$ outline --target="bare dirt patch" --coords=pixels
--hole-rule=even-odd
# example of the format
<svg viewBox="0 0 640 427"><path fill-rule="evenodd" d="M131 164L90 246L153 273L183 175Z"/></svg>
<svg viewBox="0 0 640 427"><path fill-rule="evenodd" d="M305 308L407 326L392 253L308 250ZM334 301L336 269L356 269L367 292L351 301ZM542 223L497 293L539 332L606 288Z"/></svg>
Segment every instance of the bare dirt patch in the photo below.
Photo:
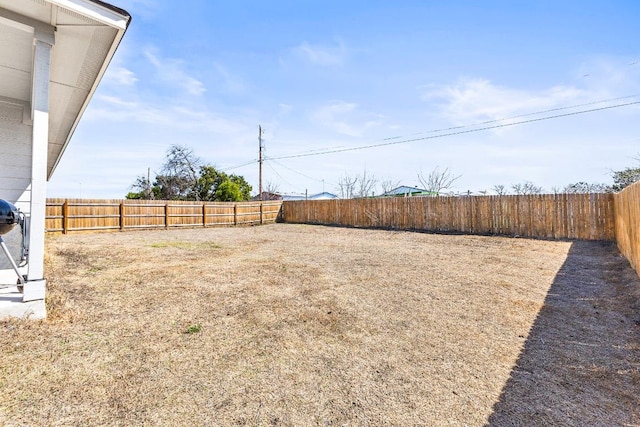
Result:
<svg viewBox="0 0 640 427"><path fill-rule="evenodd" d="M640 283L612 244L558 242L475 236L455 236L278 224L251 228L178 230L56 236L48 237L49 320L41 322L0 322L0 423L8 426L107 425L404 425L640 425L640 363Z"/></svg>

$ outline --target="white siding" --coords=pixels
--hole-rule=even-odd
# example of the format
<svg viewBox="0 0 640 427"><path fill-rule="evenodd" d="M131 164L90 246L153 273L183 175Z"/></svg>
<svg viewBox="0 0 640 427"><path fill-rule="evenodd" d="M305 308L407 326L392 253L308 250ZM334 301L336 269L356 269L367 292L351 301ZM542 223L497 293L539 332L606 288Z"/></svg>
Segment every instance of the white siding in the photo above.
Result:
<svg viewBox="0 0 640 427"><path fill-rule="evenodd" d="M32 136L32 126L23 123L23 106L6 102L0 101L0 198L15 204L20 210L26 214L30 212L30 199L32 156L31 142ZM16 261L20 259L21 238L20 227L16 228L3 238ZM15 283L16 278L10 264L2 253L0 256L0 284L7 283Z"/></svg>
<svg viewBox="0 0 640 427"><path fill-rule="evenodd" d="M32 154L31 144L32 134L32 126L23 123L23 106L15 105L0 101L0 198L7 200L17 205L25 213L29 213Z"/></svg>

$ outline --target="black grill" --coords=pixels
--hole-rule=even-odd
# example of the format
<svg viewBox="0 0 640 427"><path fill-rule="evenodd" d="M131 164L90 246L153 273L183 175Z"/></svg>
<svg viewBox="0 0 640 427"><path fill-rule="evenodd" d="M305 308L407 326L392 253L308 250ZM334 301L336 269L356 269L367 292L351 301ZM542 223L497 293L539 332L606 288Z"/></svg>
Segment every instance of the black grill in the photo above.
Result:
<svg viewBox="0 0 640 427"><path fill-rule="evenodd" d="M20 222L20 218L18 209L11 203L5 200L0 199L0 235L4 235L10 231Z"/></svg>

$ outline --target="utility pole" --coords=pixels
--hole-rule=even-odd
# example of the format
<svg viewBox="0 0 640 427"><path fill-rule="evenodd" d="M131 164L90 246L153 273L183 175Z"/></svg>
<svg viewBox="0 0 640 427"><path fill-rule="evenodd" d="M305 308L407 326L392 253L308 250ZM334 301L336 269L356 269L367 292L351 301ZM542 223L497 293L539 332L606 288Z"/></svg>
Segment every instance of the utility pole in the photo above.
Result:
<svg viewBox="0 0 640 427"><path fill-rule="evenodd" d="M263 155L263 150L262 129L260 124L259 126L259 180L259 200L263 202L263 194L262 177Z"/></svg>

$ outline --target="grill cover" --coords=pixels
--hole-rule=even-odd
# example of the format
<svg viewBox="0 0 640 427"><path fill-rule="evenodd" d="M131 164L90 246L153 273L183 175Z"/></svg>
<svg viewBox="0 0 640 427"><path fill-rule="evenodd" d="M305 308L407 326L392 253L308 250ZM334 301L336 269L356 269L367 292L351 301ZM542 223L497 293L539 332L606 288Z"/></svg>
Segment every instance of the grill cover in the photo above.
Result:
<svg viewBox="0 0 640 427"><path fill-rule="evenodd" d="M5 200L0 199L0 235L8 233L15 225L19 223L19 213L17 208L11 203Z"/></svg>

